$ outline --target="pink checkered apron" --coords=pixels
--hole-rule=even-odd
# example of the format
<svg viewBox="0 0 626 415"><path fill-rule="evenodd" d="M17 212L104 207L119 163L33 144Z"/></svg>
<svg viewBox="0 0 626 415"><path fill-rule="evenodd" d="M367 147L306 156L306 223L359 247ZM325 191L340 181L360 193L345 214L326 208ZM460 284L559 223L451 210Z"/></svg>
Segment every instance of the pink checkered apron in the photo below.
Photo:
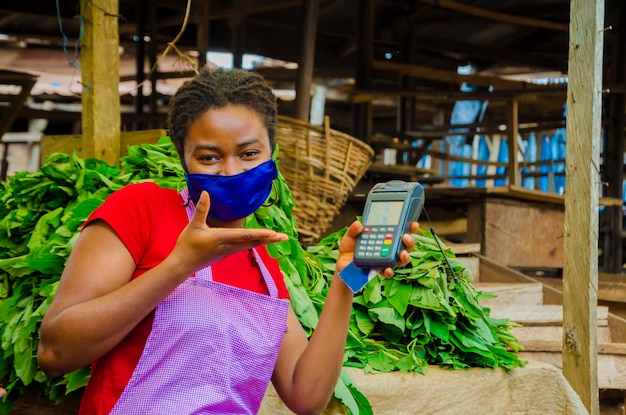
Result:
<svg viewBox="0 0 626 415"><path fill-rule="evenodd" d="M204 268L176 288L156 309L153 326L142 355L128 384L111 413L120 415L257 414L271 377L287 325L288 301L279 298L275 283L256 250L252 250L269 290L269 296L214 282L210 267ZM186 212L191 219L194 209L190 202Z"/></svg>

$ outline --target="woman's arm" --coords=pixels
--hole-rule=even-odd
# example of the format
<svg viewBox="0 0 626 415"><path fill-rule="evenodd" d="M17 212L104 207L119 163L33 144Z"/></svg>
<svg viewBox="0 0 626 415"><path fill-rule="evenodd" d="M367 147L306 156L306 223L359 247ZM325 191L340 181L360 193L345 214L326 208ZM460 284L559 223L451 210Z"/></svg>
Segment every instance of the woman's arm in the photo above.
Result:
<svg viewBox="0 0 626 415"><path fill-rule="evenodd" d="M348 328L352 309L353 293L338 276L339 272L352 261L357 236L362 230L362 223L354 222L348 229L340 244L340 254L336 268L318 324L309 342L294 312L290 310L288 322L289 328L283 342L272 380L279 395L285 404L294 412L300 414L319 414L324 410L332 395L342 367ZM413 250L415 242L410 235L406 234L402 237L407 250L401 251L399 267L405 265L410 261L408 252ZM393 277L393 271L390 267L381 272L384 277ZM411 230L417 232L418 224L413 222Z"/></svg>
<svg viewBox="0 0 626 415"><path fill-rule="evenodd" d="M103 221L97 221L87 226L81 233L71 253L63 273L54 299L42 322L38 352L38 363L46 375L54 377L85 366L102 356L114 347L176 287L195 271L233 253L263 244L286 240L286 235L263 229L210 229L206 224L206 217L209 207L208 195L204 192L197 206L194 217L181 233L173 250L160 264L131 281L135 268L135 263L130 253L112 228Z"/></svg>
<svg viewBox="0 0 626 415"><path fill-rule="evenodd" d="M77 240L61 278L55 297L42 322L38 358L42 370L49 376L54 377L87 365L107 352L123 339L178 283L183 278L173 269L169 269L166 262L140 278L130 281L135 268L134 260L120 239L110 226L100 220L86 227Z"/></svg>

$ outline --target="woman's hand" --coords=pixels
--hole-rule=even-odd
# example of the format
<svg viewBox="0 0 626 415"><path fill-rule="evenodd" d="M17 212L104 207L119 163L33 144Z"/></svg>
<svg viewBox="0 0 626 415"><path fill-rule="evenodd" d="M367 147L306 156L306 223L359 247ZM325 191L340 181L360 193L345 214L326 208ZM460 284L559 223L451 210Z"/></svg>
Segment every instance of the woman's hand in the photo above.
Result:
<svg viewBox="0 0 626 415"><path fill-rule="evenodd" d="M349 264L353 260L357 237L363 230L363 226L361 222L355 221L350 226L343 237L340 243L339 250L340 254L337 262L336 271L339 272ZM415 241L409 233L404 233L401 240L406 248L399 253L398 263L397 267L401 267L407 265L410 259L409 253L413 251L415 245ZM390 266L380 271L381 275L387 278L393 277L395 271ZM419 222L411 222L410 233L417 233L419 229Z"/></svg>
<svg viewBox="0 0 626 415"><path fill-rule="evenodd" d="M219 228L210 228L206 222L210 206L210 200L207 192L203 191L196 206L193 217L181 233L173 250L168 259L175 261L190 274L231 254L258 246L288 240L288 236L269 229Z"/></svg>
<svg viewBox="0 0 626 415"><path fill-rule="evenodd" d="M289 329L285 335L273 377L274 386L283 400L292 411L298 413L321 413L326 406L339 376L343 361L346 341L352 310L354 293L338 276L332 280L316 329L308 342L295 313L290 310ZM335 276L353 261L357 237L364 230L361 222L355 221L348 228L340 243ZM409 263L409 253L416 245L410 234L405 234L402 239L406 249L400 252L398 266L403 266ZM380 272L386 277L392 277L394 272L392 268L386 268ZM418 232L419 224L414 221L411 225L411 232Z"/></svg>

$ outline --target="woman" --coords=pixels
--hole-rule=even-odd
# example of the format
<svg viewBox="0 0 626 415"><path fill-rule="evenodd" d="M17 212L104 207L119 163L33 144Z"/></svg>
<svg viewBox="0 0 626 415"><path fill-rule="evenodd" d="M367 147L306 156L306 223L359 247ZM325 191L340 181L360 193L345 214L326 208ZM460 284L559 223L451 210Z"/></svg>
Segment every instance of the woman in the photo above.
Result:
<svg viewBox="0 0 626 415"><path fill-rule="evenodd" d="M274 160L276 104L272 91L259 75L241 70L204 70L181 87L170 102L169 131L186 173L187 188L180 193L148 183L130 185L116 192L88 219L74 247L59 284L56 296L42 322L38 358L42 370L52 378L91 364L92 374L81 404L80 414L256 414L270 379L287 407L298 414L320 414L330 399L340 373L351 310L353 293L338 277L333 280L317 327L309 342L288 301L289 296L277 261L269 256L264 245L287 240L287 236L268 229L242 229L243 220L266 200L277 172ZM350 226L342 240L335 275L351 262L356 239L363 226L357 221ZM415 246L411 236L402 238L409 252ZM409 256L406 250L400 254L400 265L408 264ZM394 271L388 267L381 274L390 278Z"/></svg>

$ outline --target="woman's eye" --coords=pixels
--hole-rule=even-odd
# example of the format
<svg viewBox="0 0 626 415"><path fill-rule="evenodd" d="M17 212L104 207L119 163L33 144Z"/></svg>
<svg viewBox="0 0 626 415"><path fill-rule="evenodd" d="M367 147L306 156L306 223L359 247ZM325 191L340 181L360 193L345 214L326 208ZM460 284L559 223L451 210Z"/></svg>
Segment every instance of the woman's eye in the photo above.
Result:
<svg viewBox="0 0 626 415"><path fill-rule="evenodd" d="M208 162L211 162L217 160L217 157L213 155L205 155L200 157L200 160Z"/></svg>
<svg viewBox="0 0 626 415"><path fill-rule="evenodd" d="M247 151L242 154L242 157L245 158L253 157L258 154L258 151L254 150L249 150L251 151Z"/></svg>

